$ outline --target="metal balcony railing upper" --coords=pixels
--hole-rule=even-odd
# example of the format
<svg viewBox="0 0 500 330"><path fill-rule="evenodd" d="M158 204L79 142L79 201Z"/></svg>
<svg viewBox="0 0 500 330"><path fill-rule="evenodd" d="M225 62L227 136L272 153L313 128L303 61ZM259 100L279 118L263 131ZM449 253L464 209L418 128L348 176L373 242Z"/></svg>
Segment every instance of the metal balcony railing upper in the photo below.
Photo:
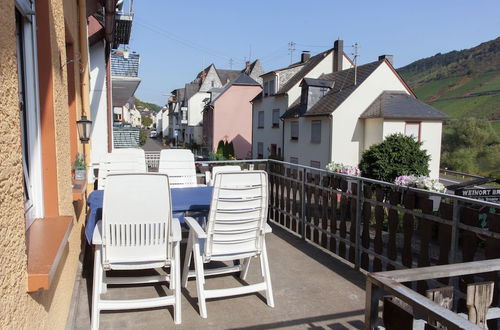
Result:
<svg viewBox="0 0 500 330"><path fill-rule="evenodd" d="M500 204L412 188L405 188L394 184L361 177L355 177L320 169L273 160L198 162L200 173L199 183L203 183L203 172L214 165L238 164L244 168L254 168L265 169L269 176L269 220L312 244L345 260L356 268L369 272L376 272L469 262L500 258ZM467 276L409 281L408 285L422 295L427 289L451 284L456 292L458 311L463 312L466 284L488 279L496 282L493 303L498 305L500 294L499 278L497 273L493 278L489 275ZM438 211L433 211L432 195L441 199Z"/></svg>

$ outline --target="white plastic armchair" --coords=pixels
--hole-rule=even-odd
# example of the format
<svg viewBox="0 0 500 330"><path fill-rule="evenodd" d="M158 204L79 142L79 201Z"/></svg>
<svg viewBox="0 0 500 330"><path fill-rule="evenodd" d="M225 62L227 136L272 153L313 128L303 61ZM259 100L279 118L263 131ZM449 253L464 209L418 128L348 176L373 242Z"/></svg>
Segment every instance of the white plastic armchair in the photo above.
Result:
<svg viewBox="0 0 500 330"><path fill-rule="evenodd" d="M274 307L274 303L267 252L265 241L265 234L271 232L271 228L267 225L268 185L267 173L263 171L244 171L240 172L223 172L215 175L213 193L206 231L202 229L196 220L190 217L186 217L186 222L190 229L189 234L186 255L184 262L182 283L183 287L187 287L188 277L196 277L197 296L200 314L203 318L207 318L206 299L211 298L236 295L261 291L265 291L268 306ZM235 272L241 272L240 277L244 280L247 275L251 257L260 257L262 282L232 288L209 290L204 288L205 276ZM204 264L213 261L230 261L243 259L239 265L210 269L204 269ZM195 271L189 270L192 257L194 261Z"/></svg>
<svg viewBox="0 0 500 330"><path fill-rule="evenodd" d="M170 179L170 183L172 187L188 187L197 186L197 181L195 163L193 154L190 150L184 149L164 149L160 151L159 171L160 173L164 173L168 175Z"/></svg>
<svg viewBox="0 0 500 330"><path fill-rule="evenodd" d="M98 329L100 311L108 310L140 309L174 305L174 324L181 324L180 255L181 229L178 220L172 218L172 210L168 176L163 174L144 173L142 174L112 174L108 176L103 201L103 219L97 225L94 231L93 242L96 246L95 250L92 304L91 329ZM157 282L169 282L173 295L145 299L125 300L116 300L102 299L101 294L106 292L108 284L129 284L152 283ZM171 267L168 275L136 277L106 277L106 270L154 269L162 267Z"/></svg>
<svg viewBox="0 0 500 330"><path fill-rule="evenodd" d="M236 165L229 165L225 166L214 166L212 169L211 174L209 171L205 172L206 184L210 186L213 186L214 181L213 180L215 177L217 173L226 172L237 172L241 171L241 167Z"/></svg>
<svg viewBox="0 0 500 330"><path fill-rule="evenodd" d="M102 156L99 166L98 179L98 189L103 190L105 187L108 174L133 173L143 173L147 172L144 149L126 148L124 149L115 149L112 153L108 153Z"/></svg>

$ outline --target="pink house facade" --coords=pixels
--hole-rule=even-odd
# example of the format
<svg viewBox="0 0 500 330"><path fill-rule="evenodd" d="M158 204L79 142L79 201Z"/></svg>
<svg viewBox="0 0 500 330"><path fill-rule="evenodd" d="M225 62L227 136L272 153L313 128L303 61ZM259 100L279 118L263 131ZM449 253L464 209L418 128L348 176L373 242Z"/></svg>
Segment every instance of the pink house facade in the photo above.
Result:
<svg viewBox="0 0 500 330"><path fill-rule="evenodd" d="M250 102L257 94L261 93L262 89L260 84L244 73L243 73L221 89L213 89L209 91L211 94L211 101L205 106L203 114L203 132L204 146L211 152L216 152L219 141L225 141L233 143L236 159L244 159L250 157L252 148L252 105Z"/></svg>

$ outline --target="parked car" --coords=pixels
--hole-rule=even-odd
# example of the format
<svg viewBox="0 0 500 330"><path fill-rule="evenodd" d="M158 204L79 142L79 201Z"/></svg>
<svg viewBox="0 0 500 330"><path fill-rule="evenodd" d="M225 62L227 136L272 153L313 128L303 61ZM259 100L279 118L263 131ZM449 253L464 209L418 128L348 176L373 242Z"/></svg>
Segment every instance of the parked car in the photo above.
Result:
<svg viewBox="0 0 500 330"><path fill-rule="evenodd" d="M150 137L152 138L156 138L157 136L157 132L155 130L151 130L153 131L150 131Z"/></svg>

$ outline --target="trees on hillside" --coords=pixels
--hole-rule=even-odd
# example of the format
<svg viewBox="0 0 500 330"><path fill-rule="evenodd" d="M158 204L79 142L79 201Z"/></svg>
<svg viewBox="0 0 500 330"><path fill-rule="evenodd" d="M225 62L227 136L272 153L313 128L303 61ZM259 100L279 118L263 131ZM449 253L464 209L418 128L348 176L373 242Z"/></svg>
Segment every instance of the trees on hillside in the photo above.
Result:
<svg viewBox="0 0 500 330"><path fill-rule="evenodd" d="M454 119L443 131L442 149L441 166L452 170L470 173L475 173L489 175L500 169L500 138L496 133L489 122L485 120L470 117L462 119Z"/></svg>

